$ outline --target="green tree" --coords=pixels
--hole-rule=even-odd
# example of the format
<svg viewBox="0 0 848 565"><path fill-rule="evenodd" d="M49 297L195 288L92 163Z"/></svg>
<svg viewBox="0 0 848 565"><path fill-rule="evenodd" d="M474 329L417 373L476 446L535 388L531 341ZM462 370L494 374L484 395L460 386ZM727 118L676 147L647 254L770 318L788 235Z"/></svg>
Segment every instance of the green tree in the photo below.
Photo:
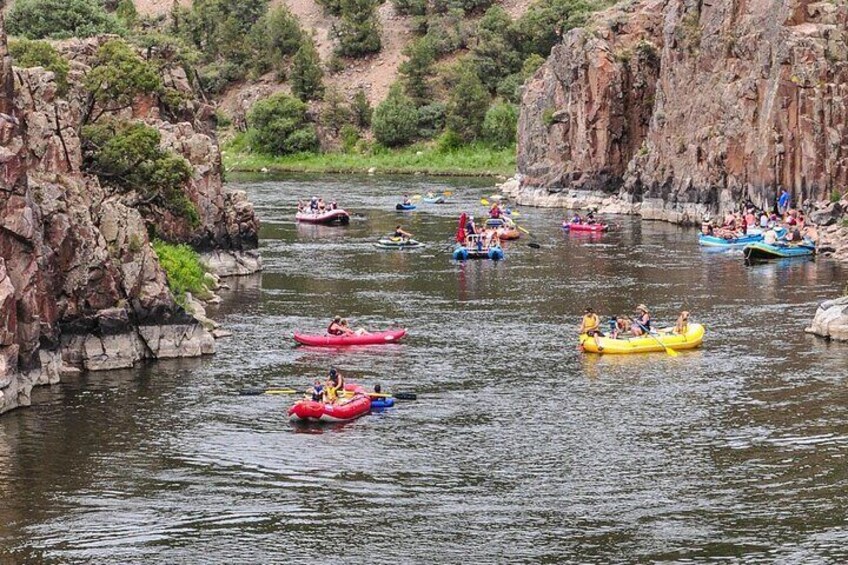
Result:
<svg viewBox="0 0 848 565"><path fill-rule="evenodd" d="M589 0L536 0L516 23L516 27L520 38L520 50L526 55L534 53L544 57L548 56L552 48L566 32L573 28L585 25L589 14L597 10L604 2Z"/></svg>
<svg viewBox="0 0 848 565"><path fill-rule="evenodd" d="M342 56L358 57L380 51L381 47L380 26L377 19L376 10L378 0L341 0L340 21L336 29L338 40L337 52Z"/></svg>
<svg viewBox="0 0 848 565"><path fill-rule="evenodd" d="M304 101L316 99L322 95L324 90L323 81L323 72L321 68L319 55L311 37L304 37L295 55L290 74L290 79L292 91L297 97Z"/></svg>
<svg viewBox="0 0 848 565"><path fill-rule="evenodd" d="M275 69L279 78L285 79L285 72L291 57L296 53L306 38L297 19L285 6L281 5L273 8L251 28L249 40L251 44L253 62L252 67L257 74L262 74L271 69Z"/></svg>
<svg viewBox="0 0 848 565"><path fill-rule="evenodd" d="M402 91L397 85L393 85L386 99L378 105L373 114L372 129L375 137L379 143L388 147L394 147L408 144L414 139L417 132L418 122L418 113L414 104Z"/></svg>
<svg viewBox="0 0 848 565"><path fill-rule="evenodd" d="M345 99L337 89L333 88L327 91L324 96L324 104L321 117L323 125L338 135L343 126L349 125L353 117L350 107L345 103Z"/></svg>
<svg viewBox="0 0 848 565"><path fill-rule="evenodd" d="M32 41L24 39L9 42L8 46L15 65L22 68L42 67L54 73L58 94L63 95L67 90L68 86L67 77L69 70L69 64L52 45L44 41Z"/></svg>
<svg viewBox="0 0 848 565"><path fill-rule="evenodd" d="M363 89L360 87L354 96L351 106L354 121L357 126L362 129L368 129L371 125L373 109Z"/></svg>
<svg viewBox="0 0 848 565"><path fill-rule="evenodd" d="M479 137L483 121L489 105L490 96L474 70L468 64L461 64L457 70L458 74L457 81L450 94L447 111L447 127L460 135L465 142L471 142Z"/></svg>
<svg viewBox="0 0 848 565"><path fill-rule="evenodd" d="M115 188L124 192L135 191L143 203L161 204L173 212L188 219L193 226L199 223L197 211L185 195L184 188L192 177L193 169L184 158L160 147L161 137L157 130L140 122L106 120L101 123L85 126L82 130L84 166L87 171L97 175L103 185Z"/></svg>
<svg viewBox="0 0 848 565"><path fill-rule="evenodd" d="M432 41L425 37L411 43L402 51L408 58L399 65L399 72L402 76L405 93L411 98L416 105L423 105L431 98L430 76L432 76L432 67L436 54Z"/></svg>
<svg viewBox="0 0 848 565"><path fill-rule="evenodd" d="M314 125L308 121L306 113L306 104L296 98L280 93L254 104L247 116L249 129L248 133L252 144L261 152L273 155L281 155L306 151L315 151L318 147L318 139Z"/></svg>
<svg viewBox="0 0 848 565"><path fill-rule="evenodd" d="M488 110L485 115L482 132L484 139L490 142L497 147L509 147L515 144L518 113L516 108L513 104L507 103L495 103Z"/></svg>
<svg viewBox="0 0 848 565"><path fill-rule="evenodd" d="M134 28L138 21L138 13L135 7L133 0L120 0L117 4L114 13L123 26L127 28Z"/></svg>
<svg viewBox="0 0 848 565"><path fill-rule="evenodd" d="M82 123L94 122L105 113L118 111L131 106L136 97L141 95L159 93L162 88L160 76L156 68L137 54L135 50L122 40L111 40L101 46L95 55L92 67L82 83L88 94L88 98L84 112Z"/></svg>
<svg viewBox="0 0 848 565"><path fill-rule="evenodd" d="M513 28L513 22L507 13L499 6L493 6L486 11L478 25L478 40L472 51L474 64L478 75L489 90L495 92L499 84L504 77L517 72L521 69L522 58L516 46L516 35Z"/></svg>
<svg viewBox="0 0 848 565"><path fill-rule="evenodd" d="M84 38L106 33L122 33L122 28L115 17L107 13L100 2L96 0L17 0L8 12L7 19L7 29L10 34L30 39L60 39L72 37Z"/></svg>

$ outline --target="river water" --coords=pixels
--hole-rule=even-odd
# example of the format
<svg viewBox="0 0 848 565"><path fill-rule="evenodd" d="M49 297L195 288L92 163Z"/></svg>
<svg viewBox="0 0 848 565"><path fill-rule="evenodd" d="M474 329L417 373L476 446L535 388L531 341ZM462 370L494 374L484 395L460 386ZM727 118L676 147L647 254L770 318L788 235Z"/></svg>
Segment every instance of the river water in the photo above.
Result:
<svg viewBox="0 0 848 565"><path fill-rule="evenodd" d="M308 562L394 563L525 562L840 562L846 559L848 496L848 348L803 334L818 303L843 289L847 271L826 259L744 266L741 254L702 252L692 229L616 216L614 232L598 238L561 233L559 211L523 208L521 220L542 248L532 249L525 239L508 244L506 261L453 263L443 249L461 209L483 212L479 199L492 193L489 182L439 179L240 177L230 183L248 191L263 222L261 250L267 270L260 275L233 280L222 305L208 312L236 335L220 341L214 358L153 363L132 370L90 374L33 393L34 407L0 416L0 563L281 563ZM237 396L242 386L307 383L332 365L362 383L418 392L418 399L346 425L321 429L295 428L284 419L290 396ZM649 305L656 319L671 322L682 307L708 327L704 348L672 358L662 354L598 357L577 352L575 329L584 306L592 305L603 314L628 313L640 301ZM411 329L404 344L339 351L293 347L293 329L321 331L336 312L373 329L398 323ZM351 226L340 228L297 226L292 203L313 193L336 199L355 214ZM401 252L376 250L372 242L399 222L429 247ZM414 214L393 211L401 192L422 193L430 189L455 191L448 205L422 204Z"/></svg>

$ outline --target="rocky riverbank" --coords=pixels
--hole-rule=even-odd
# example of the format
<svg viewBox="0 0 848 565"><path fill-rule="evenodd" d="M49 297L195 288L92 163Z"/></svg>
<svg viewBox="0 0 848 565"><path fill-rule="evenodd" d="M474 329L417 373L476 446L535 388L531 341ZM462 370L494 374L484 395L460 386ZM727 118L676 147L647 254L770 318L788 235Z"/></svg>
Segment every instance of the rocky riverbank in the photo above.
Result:
<svg viewBox="0 0 848 565"><path fill-rule="evenodd" d="M64 373L130 367L139 360L195 356L214 353L214 338L208 329L176 303L150 241L150 233L174 242L186 242L205 254L208 264L221 275L246 274L262 268L257 252L258 221L244 193L224 191L221 180L221 157L209 120L213 109L198 99L180 67L162 68L163 81L182 95L179 119L164 116L154 96L138 96L130 106L119 111L122 118L142 121L161 132L163 146L186 158L194 172L184 191L199 216L190 222L149 201L140 206L138 194L112 191L85 172L79 132L86 98L82 85L96 51L105 39L65 42L58 47L71 64L68 93L59 97L54 74L40 67L25 69L13 67L0 17L0 267L0 413L29 403L32 386L58 382Z"/></svg>
<svg viewBox="0 0 848 565"><path fill-rule="evenodd" d="M808 332L829 339L840 341L848 342L848 296L824 302L818 308L812 323L810 327L805 330Z"/></svg>

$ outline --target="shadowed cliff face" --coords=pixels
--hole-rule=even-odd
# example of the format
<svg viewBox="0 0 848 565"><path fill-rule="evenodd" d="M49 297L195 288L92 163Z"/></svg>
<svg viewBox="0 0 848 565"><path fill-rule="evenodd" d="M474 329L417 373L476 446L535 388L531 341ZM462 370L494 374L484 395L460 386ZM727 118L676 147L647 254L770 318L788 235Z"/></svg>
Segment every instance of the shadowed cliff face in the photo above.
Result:
<svg viewBox="0 0 848 565"><path fill-rule="evenodd" d="M848 185L848 97L848 71L846 37L848 7L828 2L777 0L718 0L709 4L679 0L642 0L623 4L595 16L587 28L572 31L525 87L519 124L519 169L526 187L543 187L555 192L565 188L584 188L620 194L626 201L633 202L643 216L682 221L696 221L705 213L723 211L748 198L758 205L771 207L780 188L787 187L796 203L827 198L833 189Z"/></svg>
<svg viewBox="0 0 848 565"><path fill-rule="evenodd" d="M132 366L138 359L195 356L214 352L213 337L175 302L149 240L147 227L154 225L157 233L171 240L188 242L203 250L214 250L217 256L242 257L257 245L258 224L252 206L243 193L228 193L222 188L220 158L216 141L202 123L212 112L207 105L189 100L181 110L190 121L172 123L162 118L152 101L140 99L120 117L141 119L162 131L162 144L185 156L194 168L194 176L185 192L199 212L200 224L192 227L188 221L154 205L136 206L137 196L113 192L82 171L81 143L78 135L83 97L79 83L88 69L86 61L95 53L100 40L68 41L59 48L71 62L71 88L66 98L58 98L53 74L41 68L13 69L0 16L0 241L0 412L28 403L32 385L58 382L63 371L112 369ZM189 83L173 72L165 79L190 93ZM259 268L258 255L240 263L243 272Z"/></svg>

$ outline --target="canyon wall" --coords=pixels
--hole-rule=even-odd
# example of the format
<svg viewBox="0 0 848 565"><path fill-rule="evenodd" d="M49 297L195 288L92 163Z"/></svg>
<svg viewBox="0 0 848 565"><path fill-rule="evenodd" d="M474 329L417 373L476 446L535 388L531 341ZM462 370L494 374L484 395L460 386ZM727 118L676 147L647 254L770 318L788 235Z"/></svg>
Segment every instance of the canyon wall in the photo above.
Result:
<svg viewBox="0 0 848 565"><path fill-rule="evenodd" d="M113 192L82 170L83 162L79 132L84 98L80 84L93 54L104 39L71 40L58 47L71 64L68 95L59 98L54 74L41 68L21 69L12 66L0 18L0 268L0 412L29 404L32 385L58 382L63 372L129 367L141 359L195 356L214 352L214 340L207 330L176 303L148 238L151 231L168 240L189 243L216 260L224 275L251 272L260 269L257 247L258 224L252 206L243 193L229 193L222 188L220 155L214 135L204 121L212 115L212 108L188 96L180 109L180 121L164 119L153 99L138 99L122 116L142 120L162 132L162 144L184 156L194 168L194 175L185 192L197 210L201 221L192 223L150 203L139 207L137 195ZM189 94L192 88L179 69L169 69L164 79Z"/></svg>
<svg viewBox="0 0 848 565"><path fill-rule="evenodd" d="M691 223L735 207L747 199L770 210L781 188L789 190L796 205L829 199L834 191L845 192L848 185L848 30L848 7L844 3L785 0L635 0L596 14L585 28L572 30L525 86L518 128L518 162L520 185L513 194L524 204L563 206L585 203L608 204L611 211L641 214L645 218Z"/></svg>

